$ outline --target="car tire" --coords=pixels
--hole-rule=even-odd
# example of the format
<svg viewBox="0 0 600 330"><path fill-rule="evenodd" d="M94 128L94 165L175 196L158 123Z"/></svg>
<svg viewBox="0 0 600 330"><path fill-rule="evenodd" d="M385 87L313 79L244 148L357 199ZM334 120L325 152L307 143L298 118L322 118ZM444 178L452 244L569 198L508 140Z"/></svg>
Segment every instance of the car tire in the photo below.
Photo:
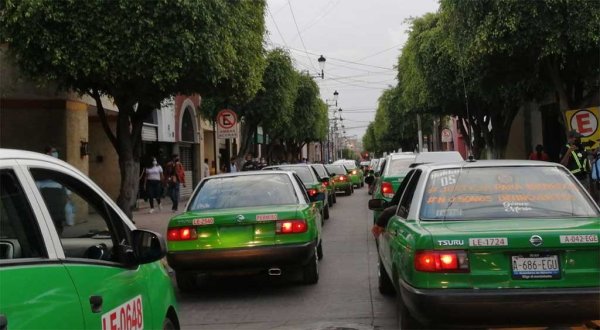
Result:
<svg viewBox="0 0 600 330"><path fill-rule="evenodd" d="M174 322L168 317L163 321L163 325L162 329L165 330L176 330L177 328Z"/></svg>
<svg viewBox="0 0 600 330"><path fill-rule="evenodd" d="M322 241L320 241L317 247L317 254L318 260L322 260L323 258L323 252Z"/></svg>
<svg viewBox="0 0 600 330"><path fill-rule="evenodd" d="M315 247L315 251L307 264L302 268L303 274L303 284L315 284L318 282L319 278L318 264L317 247Z"/></svg>
<svg viewBox="0 0 600 330"><path fill-rule="evenodd" d="M330 218L329 211L329 205L326 205L324 209L324 219L326 219L326 220Z"/></svg>
<svg viewBox="0 0 600 330"><path fill-rule="evenodd" d="M336 191L334 191L333 196L333 202L334 204L337 203Z"/></svg>
<svg viewBox="0 0 600 330"><path fill-rule="evenodd" d="M195 273L191 272L180 271L176 271L175 274L177 284L177 288L178 286L180 292L190 291L193 290L197 289L198 285L197 284L197 277Z"/></svg>
<svg viewBox="0 0 600 330"><path fill-rule="evenodd" d="M346 188L345 194L346 196L350 196L352 193L352 189L353 188L350 187Z"/></svg>
<svg viewBox="0 0 600 330"><path fill-rule="evenodd" d="M328 197L328 205L329 207L333 207L334 202L333 201L333 197L334 196L330 195Z"/></svg>
<svg viewBox="0 0 600 330"><path fill-rule="evenodd" d="M378 258L378 284L379 292L383 295L389 296L393 296L396 292L392 282L384 267L380 258Z"/></svg>
<svg viewBox="0 0 600 330"><path fill-rule="evenodd" d="M398 321L398 325L399 329L426 329L423 325L410 314L410 312L404 303L400 294L396 294L396 299L397 315Z"/></svg>

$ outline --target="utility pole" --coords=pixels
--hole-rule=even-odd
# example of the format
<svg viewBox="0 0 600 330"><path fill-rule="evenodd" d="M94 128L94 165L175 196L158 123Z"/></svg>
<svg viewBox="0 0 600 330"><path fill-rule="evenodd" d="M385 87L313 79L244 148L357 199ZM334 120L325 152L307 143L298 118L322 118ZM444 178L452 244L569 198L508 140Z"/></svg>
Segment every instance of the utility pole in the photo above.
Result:
<svg viewBox="0 0 600 330"><path fill-rule="evenodd" d="M417 113L417 117L418 135L418 152L421 153L423 149L423 143L422 134L421 121L420 114Z"/></svg>

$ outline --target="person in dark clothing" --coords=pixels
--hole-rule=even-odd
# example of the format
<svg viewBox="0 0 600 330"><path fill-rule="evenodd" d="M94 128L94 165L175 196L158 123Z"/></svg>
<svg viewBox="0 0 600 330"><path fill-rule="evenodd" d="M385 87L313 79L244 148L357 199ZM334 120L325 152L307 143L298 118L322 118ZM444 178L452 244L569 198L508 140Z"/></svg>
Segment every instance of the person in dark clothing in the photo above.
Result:
<svg viewBox="0 0 600 330"><path fill-rule="evenodd" d="M371 230L375 238L377 238L384 232L386 228L390 218L396 213L397 207L400 201L404 188L409 180L409 175L403 181L395 193L391 201L386 204L386 208L384 209L376 220Z"/></svg>
<svg viewBox="0 0 600 330"><path fill-rule="evenodd" d="M259 168L258 164L253 160L253 155L251 154L247 154L245 159L246 159L245 163L242 166L242 171L249 171L258 170Z"/></svg>

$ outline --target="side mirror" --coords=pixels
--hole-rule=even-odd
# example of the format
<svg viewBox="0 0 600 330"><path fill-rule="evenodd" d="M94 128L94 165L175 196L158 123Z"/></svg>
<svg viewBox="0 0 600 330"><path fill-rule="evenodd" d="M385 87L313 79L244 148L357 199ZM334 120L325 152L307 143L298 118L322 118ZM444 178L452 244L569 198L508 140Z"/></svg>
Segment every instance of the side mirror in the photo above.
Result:
<svg viewBox="0 0 600 330"><path fill-rule="evenodd" d="M372 199L368 201L368 208L371 210L378 211L382 211L385 207L386 201L382 199Z"/></svg>
<svg viewBox="0 0 600 330"><path fill-rule="evenodd" d="M164 238L160 234L147 230L137 229L132 232L132 244L136 262L139 264L146 264L162 259L166 254L166 246Z"/></svg>
<svg viewBox="0 0 600 330"><path fill-rule="evenodd" d="M335 173L331 173L330 176L332 178L333 178L337 175Z"/></svg>
<svg viewBox="0 0 600 330"><path fill-rule="evenodd" d="M369 186L370 185L374 182L375 178L372 176L367 176L365 179L365 184L366 182Z"/></svg>

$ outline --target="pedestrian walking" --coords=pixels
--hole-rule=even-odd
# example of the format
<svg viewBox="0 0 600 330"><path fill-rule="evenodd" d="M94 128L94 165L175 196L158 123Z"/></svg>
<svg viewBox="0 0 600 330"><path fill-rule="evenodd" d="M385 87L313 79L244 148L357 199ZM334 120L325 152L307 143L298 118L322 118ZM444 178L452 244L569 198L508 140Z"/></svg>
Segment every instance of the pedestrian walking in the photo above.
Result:
<svg viewBox="0 0 600 330"><path fill-rule="evenodd" d="M535 151L530 154L529 156L529 160L549 161L549 156L544 151L543 145L539 144L535 147Z"/></svg>
<svg viewBox="0 0 600 330"><path fill-rule="evenodd" d="M180 194L180 185L186 188L185 179L185 175L183 167L177 154L172 154L172 160L167 164L165 172L167 176L166 178L169 196L173 204L172 207L172 211L175 212L178 210L178 206Z"/></svg>
<svg viewBox="0 0 600 330"><path fill-rule="evenodd" d="M202 166L203 172L203 178L210 176L210 168L208 163L208 159L206 157Z"/></svg>
<svg viewBox="0 0 600 330"><path fill-rule="evenodd" d="M236 163L236 157L232 157L230 161L229 172L232 173L238 172L237 166Z"/></svg>
<svg viewBox="0 0 600 330"><path fill-rule="evenodd" d="M242 171L248 171L257 170L258 168L258 164L253 160L253 156L250 152L249 154L247 154L245 159L246 159L245 163L242 166Z"/></svg>
<svg viewBox="0 0 600 330"><path fill-rule="evenodd" d="M589 178L590 166L587 153L581 142L582 135L575 130L571 130L568 134L568 143L561 149L560 156L560 163L566 167L581 183L589 192L590 187L589 182Z"/></svg>
<svg viewBox="0 0 600 330"><path fill-rule="evenodd" d="M145 169L145 174L144 187L148 199L150 204L150 208L149 213L154 213L154 200L156 200L157 205L159 212L162 208L161 207L162 183L164 180L162 167L157 162L156 158L153 158L150 166Z"/></svg>

